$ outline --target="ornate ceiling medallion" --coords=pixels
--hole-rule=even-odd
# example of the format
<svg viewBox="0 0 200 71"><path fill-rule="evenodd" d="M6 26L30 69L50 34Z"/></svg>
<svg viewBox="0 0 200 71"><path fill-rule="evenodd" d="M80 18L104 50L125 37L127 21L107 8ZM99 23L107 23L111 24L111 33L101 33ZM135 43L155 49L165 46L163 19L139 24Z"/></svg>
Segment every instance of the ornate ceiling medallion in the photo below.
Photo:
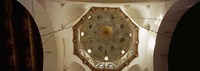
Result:
<svg viewBox="0 0 200 71"><path fill-rule="evenodd" d="M133 59L138 56L137 48L138 46L138 28L120 9L120 8L97 7L92 7L79 21L77 24L73 26L74 38L73 36L74 48L74 54L80 57L83 61L85 63L92 69L95 70L101 70L103 65L103 69L114 70L120 70L125 66Z"/></svg>

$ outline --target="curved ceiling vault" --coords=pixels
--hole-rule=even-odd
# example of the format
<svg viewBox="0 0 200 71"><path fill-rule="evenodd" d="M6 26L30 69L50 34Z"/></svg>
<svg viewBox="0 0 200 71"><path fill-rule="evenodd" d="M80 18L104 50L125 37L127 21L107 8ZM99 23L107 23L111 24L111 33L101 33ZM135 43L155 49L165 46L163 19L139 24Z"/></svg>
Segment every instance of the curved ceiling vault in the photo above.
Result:
<svg viewBox="0 0 200 71"><path fill-rule="evenodd" d="M86 71L83 66L82 67L79 63L75 62L72 62L69 67L68 67L66 71Z"/></svg>
<svg viewBox="0 0 200 71"><path fill-rule="evenodd" d="M100 64L104 65L103 66L107 65L111 65L115 67L113 69L121 70L124 66L122 65L129 62L134 59L133 58L137 57L138 53L138 48L137 44L138 40L138 32L139 28L122 12L120 8L102 7L92 7L79 21L77 24L73 26L74 38L73 36L74 48L74 54L80 57L82 60L87 62L86 64L93 70L95 70L102 69L97 66ZM127 56L123 64L121 64L122 56L129 55L127 54L131 54L132 55ZM90 62L86 59L89 58L95 63ZM84 56L87 54L91 56L89 57ZM101 63L104 62L103 64ZM105 68L108 69L110 68Z"/></svg>
<svg viewBox="0 0 200 71"><path fill-rule="evenodd" d="M132 66L138 64L142 70L154 71L153 66L153 56L155 40L160 23L167 10L171 7L176 0L125 0L127 1L121 0L62 0L19 0L19 2L23 4L31 13L36 21L41 33L43 42L46 42L44 46L44 53L45 51L44 58L44 71L62 71L64 67L69 68L71 63L76 62L78 63L86 69L86 71L92 71L93 68L97 67L101 68L103 63L114 70L118 66L117 63L122 64L122 71L127 71ZM109 13L114 15L112 16L104 16L98 17L98 15L105 15L106 13L98 11L92 11L92 7L97 9L102 7L102 11L111 12L108 10L115 10L120 12L116 13ZM134 48L134 54L132 55L132 52L129 52L130 48ZM93 39L95 43L89 43L85 44L85 42L89 42ZM129 60L125 58L129 56L135 56ZM134 28L138 28L137 33L133 32ZM116 21L112 21L112 18L115 18L117 15ZM90 18L96 18L96 20L90 20ZM96 22L99 19L105 21ZM110 23L114 23L114 25L106 25ZM115 50L118 52L112 52L109 50ZM87 45L90 45L97 48L91 48L91 47ZM97 33L99 34L91 34L90 32ZM130 46L134 44L137 44L137 46ZM97 54L105 55L106 56L101 56ZM92 24L88 24L88 22L92 22ZM126 22L123 24L118 22ZM119 42L115 44L114 41ZM74 29L77 32L73 32ZM94 44L98 42L100 44ZM106 64L103 62L109 62ZM85 23L80 23L84 21ZM113 42L108 42L112 40ZM103 52L98 52L102 50ZM85 55L86 59L85 57L81 55ZM72 44L76 43L77 45ZM113 54L117 54L113 56ZM75 56L78 55L79 57ZM137 38L134 37L137 36Z"/></svg>

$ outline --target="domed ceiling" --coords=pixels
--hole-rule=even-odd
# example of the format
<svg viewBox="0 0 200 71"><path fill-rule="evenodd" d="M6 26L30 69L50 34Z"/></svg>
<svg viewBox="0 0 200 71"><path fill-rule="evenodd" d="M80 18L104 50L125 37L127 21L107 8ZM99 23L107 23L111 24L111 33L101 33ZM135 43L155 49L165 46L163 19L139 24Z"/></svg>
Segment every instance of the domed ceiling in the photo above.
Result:
<svg viewBox="0 0 200 71"><path fill-rule="evenodd" d="M73 40L74 44L74 54L75 54L80 57L83 61L85 63L91 68L95 70L96 69L100 70L103 69L121 69L125 66L133 59L138 56L137 48L138 40L138 27L122 12L120 8L99 7L98 7L92 7L79 21L76 25L73 26L74 36Z"/></svg>

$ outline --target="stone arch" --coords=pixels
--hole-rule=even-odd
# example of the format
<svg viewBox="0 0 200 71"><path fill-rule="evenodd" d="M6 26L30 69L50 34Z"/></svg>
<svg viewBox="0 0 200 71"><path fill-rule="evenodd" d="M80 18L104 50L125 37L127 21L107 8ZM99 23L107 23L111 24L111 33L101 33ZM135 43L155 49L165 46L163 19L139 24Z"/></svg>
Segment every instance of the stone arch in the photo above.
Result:
<svg viewBox="0 0 200 71"><path fill-rule="evenodd" d="M44 0L43 1L39 0L18 0L18 2L26 8L30 13L33 17L35 21L37 26L38 26L39 32L42 40L43 46L42 44L43 48L44 56L43 70L46 71L56 71L57 69L58 59L58 55L56 39L54 34L48 34L51 33L54 31L52 24L52 22L48 14L45 9L45 5L41 5L41 4L45 4L46 1Z"/></svg>
<svg viewBox="0 0 200 71"><path fill-rule="evenodd" d="M0 52L3 54L0 59L0 62L2 70L11 71L24 71L22 70L29 71L42 71L43 67L43 50L42 43L39 31L35 21L34 20L30 13L30 12L27 11L27 9L15 0L3 0L1 1L0 2L0 21L1 25L0 26L1 29L0 33L3 33L0 38L0 39L2 43L0 43Z"/></svg>
<svg viewBox="0 0 200 71"><path fill-rule="evenodd" d="M191 1L185 0L178 0L167 12L162 21L159 29L158 33L162 33L163 34L158 34L156 40L155 48L154 53L154 71L168 71L168 55L171 39L174 31L176 27L176 26L181 18L184 14L184 13L188 11L188 9L189 9L198 2L200 1L198 0L189 0Z"/></svg>

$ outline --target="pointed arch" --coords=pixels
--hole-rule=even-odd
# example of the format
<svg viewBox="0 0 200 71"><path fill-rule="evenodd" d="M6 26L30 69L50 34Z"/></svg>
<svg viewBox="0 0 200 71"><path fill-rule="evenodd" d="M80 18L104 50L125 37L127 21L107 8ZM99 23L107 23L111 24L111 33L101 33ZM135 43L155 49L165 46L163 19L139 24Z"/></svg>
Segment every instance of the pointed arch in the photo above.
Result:
<svg viewBox="0 0 200 71"><path fill-rule="evenodd" d="M0 43L0 51L2 55L0 59L0 66L4 66L0 69L7 71L42 71L43 69L43 50L42 43L39 31L37 26L34 20L28 11L19 3L15 0L1 0L0 3L0 9L1 7L0 14L1 18L0 19L0 23L1 23L0 27L1 29L0 33L2 33L2 36L0 36L0 39L2 43Z"/></svg>
<svg viewBox="0 0 200 71"><path fill-rule="evenodd" d="M164 33L162 34L158 34L156 40L155 48L154 53L154 71L168 71L169 66L168 63L168 54L171 40L174 39L172 35L173 35L175 29L179 21L184 14L185 13L193 6L200 1L198 0L189 0L191 1L185 0L178 0L167 12L162 21L160 25L160 27L158 33Z"/></svg>

